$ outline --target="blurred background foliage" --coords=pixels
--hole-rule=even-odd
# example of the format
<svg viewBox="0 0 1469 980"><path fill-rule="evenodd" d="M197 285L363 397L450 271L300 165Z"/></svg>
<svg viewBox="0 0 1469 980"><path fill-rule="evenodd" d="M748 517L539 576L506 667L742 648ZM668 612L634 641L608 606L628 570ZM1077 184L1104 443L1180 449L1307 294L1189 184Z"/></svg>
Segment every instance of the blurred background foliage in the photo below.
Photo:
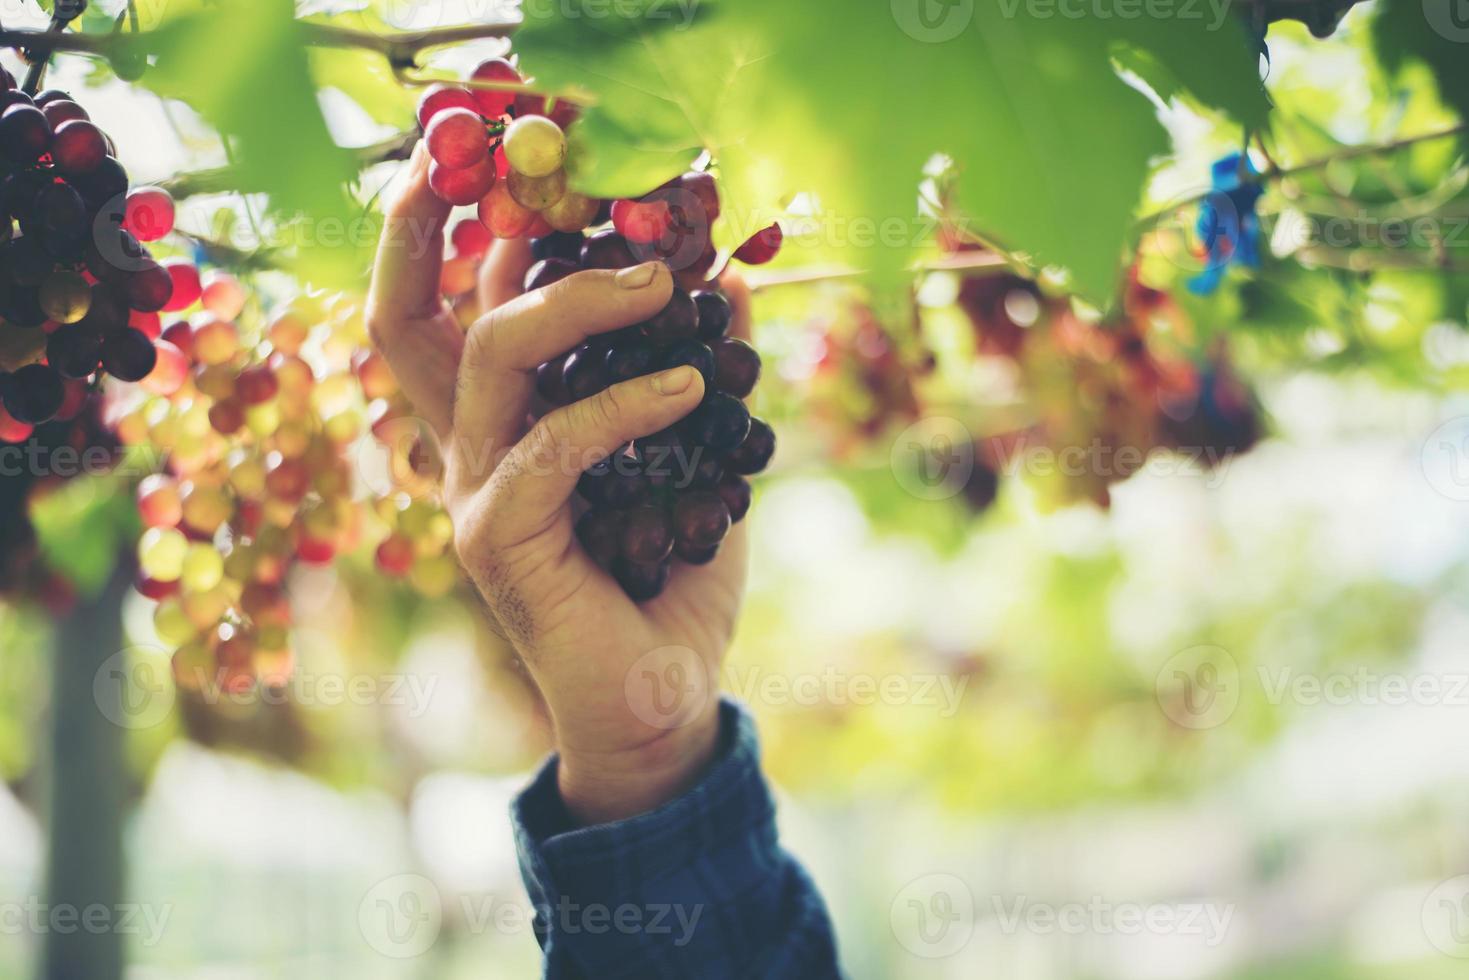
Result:
<svg viewBox="0 0 1469 980"><path fill-rule="evenodd" d="M1422 895L1469 863L1465 703L1387 705L1362 694L1324 706L1274 690L1281 677L1468 677L1464 388L1469 380L1469 174L1462 137L1469 58L1408 0L1354 4L1327 40L1289 19L1271 27L1261 89L1248 15L1209 32L1186 20L1014 19L981 2L969 32L950 44L897 43L889 6L720 1L700 5L687 25L533 14L514 46L537 83L584 100L582 187L610 195L647 190L709 150L730 195L722 246L778 217L789 239L778 263L751 274L766 380L756 398L783 438L777 469L757 488L752 586L725 684L757 713L791 848L808 861L833 907L847 967L857 976L1149 977L1435 979L1462 968L1427 942ZM533 690L463 588L431 598L377 575L367 550L292 579L298 680L289 697L213 703L176 691L156 723L117 730L127 749L129 897L172 915L158 943L128 942L138 976L529 976L538 963L530 931L486 928L470 912L521 900L503 806L549 745ZM379 221L377 199L406 150L420 84L458 74L502 42L427 46L425 30L514 18L512 4L147 0L98 2L78 30L118 38L104 58L59 57L52 83L82 93L134 174L184 196L177 249L248 275L254 317L307 284L360 293ZM40 819L53 621L44 604L15 602L0 613L0 896L34 894L45 843ZM32 508L48 562L83 594L99 589L134 529L128 478L77 479ZM1235 925L1218 944L1183 936L1007 933L992 901L1227 903ZM1245 146L1261 174L1259 267L1231 266L1213 292L1188 288L1210 263L1194 227L1214 162ZM429 877L445 900L441 939L425 957L398 963L365 942L357 908L376 882L409 872ZM976 938L943 961L911 956L889 919L903 886L936 871L963 877L977 899ZM1239 701L1224 719L1191 728L1172 669L1200 646L1225 651ZM0 976L27 976L36 937L0 934ZM155 645L150 603L134 595L123 612L131 641ZM900 683L910 695L864 703L853 678ZM894 218L896 243L866 247L852 228ZM1045 467L1040 451L1083 450L1080 472ZM328 685L367 677L374 693L354 704ZM957 468L932 471L936 430ZM313 25L354 33L351 45L311 35ZM45 24L28 4L5 27Z"/></svg>

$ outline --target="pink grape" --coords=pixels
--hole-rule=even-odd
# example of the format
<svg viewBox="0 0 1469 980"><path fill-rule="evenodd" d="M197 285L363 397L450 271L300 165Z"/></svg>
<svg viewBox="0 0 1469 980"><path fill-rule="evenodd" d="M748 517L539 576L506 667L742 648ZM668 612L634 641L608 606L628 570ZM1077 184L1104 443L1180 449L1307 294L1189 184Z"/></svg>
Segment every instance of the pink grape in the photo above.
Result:
<svg viewBox="0 0 1469 980"><path fill-rule="evenodd" d="M208 274L204 279L201 300L206 310L221 320L235 320L243 310L247 299L244 288L235 277L227 273L215 271Z"/></svg>
<svg viewBox="0 0 1469 980"><path fill-rule="evenodd" d="M470 76L471 82L518 83L522 81L520 74L509 62L502 58L494 58L481 63ZM503 116L516 99L517 93L512 91L500 91L484 89L474 89L473 94L480 107L481 114L492 119Z"/></svg>
<svg viewBox="0 0 1469 980"><path fill-rule="evenodd" d="M451 230L451 241L458 255L468 257L478 257L484 255L492 244L493 238L483 224L476 220L467 218L459 221Z"/></svg>
<svg viewBox="0 0 1469 980"><path fill-rule="evenodd" d="M449 109L434 116L426 131L426 140L430 156L444 167L462 169L475 166L488 156L488 140L485 127L478 115L466 109Z"/></svg>
<svg viewBox="0 0 1469 980"><path fill-rule="evenodd" d="M193 305L200 297L202 289L199 271L190 261L183 259L168 259L163 264L173 282L173 293L169 301L163 308L165 312L179 312Z"/></svg>
<svg viewBox="0 0 1469 980"><path fill-rule="evenodd" d="M133 190L126 199L124 223L123 227L142 242L152 242L161 239L173 230L175 219L175 205L170 195L164 189L153 187L144 187Z"/></svg>
<svg viewBox="0 0 1469 980"><path fill-rule="evenodd" d="M157 355L157 359L153 368L139 383L144 390L152 394L163 396L172 395L181 388L188 374L189 368L188 358L174 345L164 340L155 340L154 345Z"/></svg>
<svg viewBox="0 0 1469 980"><path fill-rule="evenodd" d="M474 204L489 193L496 180L494 163L487 154L478 164L464 169L451 169L434 160L430 165L429 178L430 187L438 197L448 203L459 206Z"/></svg>
<svg viewBox="0 0 1469 980"><path fill-rule="evenodd" d="M420 126L426 129L433 118L447 109L460 108L478 112L479 105L473 93L457 86L438 84L428 89L418 106L417 116Z"/></svg>

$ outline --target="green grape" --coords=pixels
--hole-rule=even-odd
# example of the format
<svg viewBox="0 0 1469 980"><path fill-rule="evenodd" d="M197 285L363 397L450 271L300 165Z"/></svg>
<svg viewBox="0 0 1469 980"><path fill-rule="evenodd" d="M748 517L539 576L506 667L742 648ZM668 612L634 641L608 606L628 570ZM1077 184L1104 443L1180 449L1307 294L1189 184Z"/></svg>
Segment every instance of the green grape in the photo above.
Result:
<svg viewBox="0 0 1469 980"><path fill-rule="evenodd" d="M187 538L180 532L172 528L154 527L148 529L141 538L138 548L139 563L142 571L149 578L159 582L173 582L179 580L189 545Z"/></svg>
<svg viewBox="0 0 1469 980"><path fill-rule="evenodd" d="M190 546L182 564L180 581L183 588L190 592L207 592L220 584L224 575L224 565L222 555L209 543L195 543Z"/></svg>
<svg viewBox="0 0 1469 980"><path fill-rule="evenodd" d="M567 147L565 135L557 124L544 116L526 115L517 119L507 128L504 138L504 151L506 159L514 170L530 177L548 176L561 168L565 159Z"/></svg>

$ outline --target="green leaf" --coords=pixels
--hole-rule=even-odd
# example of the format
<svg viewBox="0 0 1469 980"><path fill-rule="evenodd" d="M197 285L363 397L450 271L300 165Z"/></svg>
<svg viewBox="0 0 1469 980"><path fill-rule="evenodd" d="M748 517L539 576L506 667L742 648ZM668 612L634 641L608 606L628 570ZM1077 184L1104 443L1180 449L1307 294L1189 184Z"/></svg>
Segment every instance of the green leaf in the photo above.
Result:
<svg viewBox="0 0 1469 980"><path fill-rule="evenodd" d="M59 489L35 500L31 506L31 519L35 528L42 558L47 565L68 579L82 595L96 595L108 581L119 555L137 535L136 509L122 482L112 475L82 475L68 481Z"/></svg>
<svg viewBox="0 0 1469 980"><path fill-rule="evenodd" d="M939 153L953 159L960 174L957 202L985 236L1043 263L1069 268L1077 290L1101 302L1111 298L1126 237L1151 159L1168 151L1166 137L1147 98L1119 78L1111 61L1119 46L1145 52L1195 97L1258 125L1267 111L1250 46L1233 22L1217 30L1191 21L1038 18L1011 2L954 5L969 18L961 25L931 29L907 19L904 4L848 4L837 23L823 6L768 0L702 3L690 21L668 3L643 3L632 16L615 16L602 2L573 0L559 16L529 15L515 42L527 69L549 88L585 87L597 94L574 145L591 152L573 166L578 187L602 197L644 193L708 150L714 155L728 199L722 242L736 241L758 229L797 192L811 192L820 202L820 216L792 241L789 252L830 251L881 276L897 274L928 239L929 226L918 219L918 186L924 167Z"/></svg>
<svg viewBox="0 0 1469 980"><path fill-rule="evenodd" d="M237 191L264 191L269 197L271 214L296 229L290 240L312 277L329 281L353 278L361 268L361 251L341 241L342 216L353 211L344 185L358 174L353 155L333 142L322 113L291 0L254 0L216 4L168 18L156 31L157 64L144 75L142 83L163 96L188 103L221 133L233 155Z"/></svg>
<svg viewBox="0 0 1469 980"><path fill-rule="evenodd" d="M1436 78L1441 98L1457 112L1461 119L1469 120L1469 23L1458 10L1462 10L1461 0L1383 0L1373 24L1373 39L1378 57L1390 71L1400 74L1409 62L1420 61L1430 69Z"/></svg>

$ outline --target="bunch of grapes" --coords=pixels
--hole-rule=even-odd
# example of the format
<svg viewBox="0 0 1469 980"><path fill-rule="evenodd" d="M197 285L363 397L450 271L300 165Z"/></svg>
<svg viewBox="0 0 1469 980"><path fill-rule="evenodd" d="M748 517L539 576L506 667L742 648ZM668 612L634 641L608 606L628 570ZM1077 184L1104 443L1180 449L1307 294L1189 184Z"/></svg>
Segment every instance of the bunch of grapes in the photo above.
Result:
<svg viewBox="0 0 1469 980"><path fill-rule="evenodd" d="M730 303L712 282L691 294L677 285L667 305L647 322L594 338L539 367L536 391L549 408L592 397L610 385L686 364L701 372L707 393L699 406L679 424L628 444L584 473L577 489L588 507L577 523L577 536L594 560L610 571L628 595L641 602L658 596L666 585L674 557L694 566L712 562L732 525L744 518L751 504L749 477L765 470L775 451L775 433L765 421L752 417L742 400L751 394L761 374L761 358L750 344L727 335L732 315ZM540 288L584 268L622 269L639 263L627 240L614 229L591 235L558 232L533 242L537 262L527 273L525 289Z"/></svg>
<svg viewBox="0 0 1469 980"><path fill-rule="evenodd" d="M652 599L664 590L674 557L697 566L713 561L732 525L745 517L752 501L748 477L765 470L775 450L775 435L768 423L751 416L744 403L759 379L762 359L749 343L727 336L733 311L714 278L719 258L711 230L721 211L715 176L705 171L687 172L637 198L603 202L568 188L566 127L576 119L576 107L531 93L441 85L428 90L417 109L430 162L429 185L447 204L477 206L478 223L462 220L451 230L452 253L444 263L441 288L451 299L471 291L476 268L493 239L531 238L535 263L524 280L525 291L546 287L582 269L617 270L655 259L670 267L677 284L667 306L647 322L588 341L539 367L536 386L545 411L593 396L610 385L681 365L693 366L704 378L707 394L698 408L678 425L629 444L582 475L578 491L588 507L576 526L583 547L637 601ZM782 247L781 227L772 224L743 243L732 257L752 266L772 260ZM480 64L469 77L472 83L522 84L522 75L509 61L496 58Z"/></svg>
<svg viewBox="0 0 1469 980"><path fill-rule="evenodd" d="M256 684L284 685L293 671L287 577L297 565L322 565L374 538L377 564L386 574L409 580L425 594L443 594L457 583L457 568L449 551L452 532L446 516L405 481L381 487L369 508L359 466L364 441L386 440L402 454L410 450L393 437L392 423L400 414L396 382L383 359L368 350L360 309L346 297L298 296L262 328L250 329L246 291L232 276L211 274L193 316L168 325L163 337L184 359L181 371L143 386L152 395L124 408L117 428L125 443L153 445L167 451L168 468L141 481L137 502L146 530L138 546L140 593L157 602L153 620L158 637L174 646L175 681L188 690L212 683L233 692Z"/></svg>
<svg viewBox="0 0 1469 980"><path fill-rule="evenodd" d="M14 87L14 78L0 70L0 349L4 352L0 385L7 439L58 416L80 388L92 385L104 372L122 381L140 381L154 371L160 359L158 314L188 290L144 245L171 232L175 207L166 193L153 187L129 191L129 177L115 157L113 143L66 93L49 89L34 98Z"/></svg>

